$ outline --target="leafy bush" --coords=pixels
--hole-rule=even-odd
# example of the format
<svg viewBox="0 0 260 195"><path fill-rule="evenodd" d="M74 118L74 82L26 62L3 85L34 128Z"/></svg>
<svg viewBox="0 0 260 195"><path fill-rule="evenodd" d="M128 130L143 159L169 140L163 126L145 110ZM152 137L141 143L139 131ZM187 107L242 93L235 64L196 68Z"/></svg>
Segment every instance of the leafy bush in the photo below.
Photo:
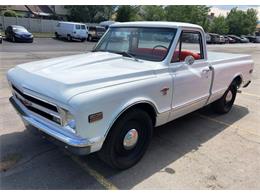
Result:
<svg viewBox="0 0 260 195"><path fill-rule="evenodd" d="M17 15L15 11L10 10L6 10L6 12L5 10L3 15L7 17L16 17Z"/></svg>

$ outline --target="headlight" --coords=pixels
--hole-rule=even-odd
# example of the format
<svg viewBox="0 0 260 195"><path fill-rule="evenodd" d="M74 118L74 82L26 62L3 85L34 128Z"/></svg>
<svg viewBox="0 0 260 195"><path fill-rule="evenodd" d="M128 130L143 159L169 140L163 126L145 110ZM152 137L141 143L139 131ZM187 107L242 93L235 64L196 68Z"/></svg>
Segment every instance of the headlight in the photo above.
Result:
<svg viewBox="0 0 260 195"><path fill-rule="evenodd" d="M68 111L64 109L60 108L58 108L58 110L61 116L61 125L65 128L73 133L76 133L76 122L73 115Z"/></svg>

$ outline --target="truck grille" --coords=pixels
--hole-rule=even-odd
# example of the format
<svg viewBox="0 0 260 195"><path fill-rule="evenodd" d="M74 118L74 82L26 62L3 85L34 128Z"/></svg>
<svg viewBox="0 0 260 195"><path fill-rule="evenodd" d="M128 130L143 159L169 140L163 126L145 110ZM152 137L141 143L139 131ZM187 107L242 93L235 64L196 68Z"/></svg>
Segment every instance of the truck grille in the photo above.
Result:
<svg viewBox="0 0 260 195"><path fill-rule="evenodd" d="M27 109L43 117L56 123L61 124L61 120L60 115L56 106L48 102L37 98L30 95L26 94L21 91L16 87L13 84L12 86L12 90L13 88L14 95Z"/></svg>

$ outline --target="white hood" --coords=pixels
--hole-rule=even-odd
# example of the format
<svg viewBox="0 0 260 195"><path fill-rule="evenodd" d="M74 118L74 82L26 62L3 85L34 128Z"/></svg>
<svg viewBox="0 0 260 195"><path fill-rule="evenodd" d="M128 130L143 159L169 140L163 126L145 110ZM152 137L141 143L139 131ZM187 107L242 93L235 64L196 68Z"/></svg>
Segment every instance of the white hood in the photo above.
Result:
<svg viewBox="0 0 260 195"><path fill-rule="evenodd" d="M136 61L133 59L116 54L104 52L93 52L85 54L75 55L27 63L19 65L12 69L8 73L8 79L21 87L25 87L36 92L41 94L63 102L64 103L71 97L80 93L102 88L127 82L132 82L137 80L149 78L154 75L151 62L147 63L141 60Z"/></svg>

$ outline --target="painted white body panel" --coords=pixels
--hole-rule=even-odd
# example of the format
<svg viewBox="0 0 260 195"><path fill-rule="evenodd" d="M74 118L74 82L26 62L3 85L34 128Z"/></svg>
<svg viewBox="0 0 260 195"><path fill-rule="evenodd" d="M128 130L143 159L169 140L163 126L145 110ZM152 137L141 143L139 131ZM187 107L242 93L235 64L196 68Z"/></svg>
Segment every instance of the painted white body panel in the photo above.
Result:
<svg viewBox="0 0 260 195"><path fill-rule="evenodd" d="M29 93L53 103L70 111L76 119L76 133L79 137L88 139L92 143L91 152L98 151L101 147L109 130L117 118L128 108L139 103L146 103L154 107L156 114L156 126L162 125L172 120L202 107L220 98L236 76L241 76L244 84L251 80L249 72L253 67L253 62L250 56L233 54L211 53L207 55L205 38L203 29L196 25L180 23L162 22L138 22L134 23L118 23L111 26L131 26L166 27L177 28L178 31L167 56L162 62L154 62L142 60L136 60L119 55L105 52L95 52L28 63L16 66L15 68L8 71L8 80L19 88ZM182 29L196 29L202 33L205 59L196 61L192 66L192 70L183 63L169 63ZM103 112L103 119L92 123L88 123L88 116L99 112ZM169 88L167 95L162 95L161 90L165 87Z"/></svg>
<svg viewBox="0 0 260 195"><path fill-rule="evenodd" d="M67 38L67 35L69 35L74 38L80 39L84 38L85 39L87 38L88 34L87 26L86 25L82 23L64 22L59 22L59 26L56 26L55 31L56 32L57 32L60 37ZM85 29L76 29L76 25L84 25L85 27Z"/></svg>

